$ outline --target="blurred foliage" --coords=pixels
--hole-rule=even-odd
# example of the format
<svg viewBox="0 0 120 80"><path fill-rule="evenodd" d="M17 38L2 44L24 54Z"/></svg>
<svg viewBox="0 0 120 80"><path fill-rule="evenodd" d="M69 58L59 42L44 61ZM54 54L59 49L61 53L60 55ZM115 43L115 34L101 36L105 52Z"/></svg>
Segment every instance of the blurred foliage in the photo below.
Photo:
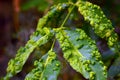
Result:
<svg viewBox="0 0 120 80"><path fill-rule="evenodd" d="M50 7L52 4L55 4L69 2L74 2L74 3L78 0L27 0L26 2L21 5L21 10L25 11L26 10L33 8L37 8L39 12L40 11L43 11Z"/></svg>
<svg viewBox="0 0 120 80"><path fill-rule="evenodd" d="M25 11L23 10L27 10L31 8L37 8L39 12L40 11L44 11L49 5L49 3L45 0L28 0L28 1L23 4L22 3L21 10Z"/></svg>
<svg viewBox="0 0 120 80"><path fill-rule="evenodd" d="M68 0L53 0L53 3L56 4L61 3L68 2Z"/></svg>
<svg viewBox="0 0 120 80"><path fill-rule="evenodd" d="M37 8L39 12L40 11L43 11L47 9L49 6L50 8L50 4L53 5L51 4L56 4L61 3L68 2L68 0L27 0L26 2L21 5L21 10L24 10L22 11L28 10L32 8ZM53 3L50 3L51 2Z"/></svg>

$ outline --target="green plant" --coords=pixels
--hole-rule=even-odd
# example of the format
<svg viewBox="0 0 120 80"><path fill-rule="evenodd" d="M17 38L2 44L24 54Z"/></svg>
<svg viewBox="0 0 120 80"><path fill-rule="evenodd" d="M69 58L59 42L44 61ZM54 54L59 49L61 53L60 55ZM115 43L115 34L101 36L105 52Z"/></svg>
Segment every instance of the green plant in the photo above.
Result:
<svg viewBox="0 0 120 80"><path fill-rule="evenodd" d="M70 1L66 3L61 3L52 7L51 8L49 12L42 18L39 20L36 31L30 36L30 39L25 46L26 47L22 47L19 49L15 58L10 60L8 64L7 73L7 74L4 78L4 80L8 80L15 75L21 71L23 66L28 58L31 52L37 47L43 45L49 41L50 40L52 40L53 44L51 45L51 49L39 60L34 62L34 64L35 68L26 76L25 80L56 80L61 68L61 65L59 61L56 56L57 55L55 51L54 50L54 45L57 39L63 52L63 54L64 58L68 61L72 68L83 75L86 79L95 80L106 80L109 75L108 76L107 70L107 66L109 66L110 65L105 65L102 60L102 58L98 49L96 45L95 40L90 37L84 27L89 28L95 32L95 35L105 39L110 49L118 55L119 55L119 50L120 48L118 39L118 35L114 32L114 28L112 27L112 23L106 17L100 7L85 0L79 0L75 2ZM79 28L75 28L65 27L64 26L66 22L72 13L72 11L77 8L81 15L82 14L84 18L86 23L84 24L90 23L90 25L85 25ZM63 17L66 16L65 18Z"/></svg>

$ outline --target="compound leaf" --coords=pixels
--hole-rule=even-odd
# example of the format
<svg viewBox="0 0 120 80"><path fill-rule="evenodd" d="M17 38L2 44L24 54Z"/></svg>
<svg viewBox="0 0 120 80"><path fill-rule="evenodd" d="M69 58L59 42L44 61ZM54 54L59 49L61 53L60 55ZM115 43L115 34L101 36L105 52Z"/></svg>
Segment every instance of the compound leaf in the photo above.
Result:
<svg viewBox="0 0 120 80"><path fill-rule="evenodd" d="M19 49L15 58L10 60L8 64L7 73L6 77L4 79L6 80L7 78L7 80L14 75L18 73L22 70L22 68L30 54L35 48L39 45L39 46L44 44L49 41L52 37L54 33L50 31L48 27L47 29L46 26L50 26L50 28L53 24L53 22L58 22L60 21L55 21L57 18L58 20L61 15L61 13L63 14L65 10L69 7L69 4L65 3L62 4L59 4L52 7L50 11L42 18L40 19L38 23L37 28L36 30L30 38L30 39L25 46L26 47L22 47Z"/></svg>

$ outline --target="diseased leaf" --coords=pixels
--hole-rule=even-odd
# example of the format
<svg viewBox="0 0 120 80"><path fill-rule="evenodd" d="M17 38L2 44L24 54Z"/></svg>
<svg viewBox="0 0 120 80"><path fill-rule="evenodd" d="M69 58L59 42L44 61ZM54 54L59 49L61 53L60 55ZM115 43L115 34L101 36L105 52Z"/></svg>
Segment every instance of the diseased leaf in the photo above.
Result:
<svg viewBox="0 0 120 80"><path fill-rule="evenodd" d="M118 41L118 36L114 31L114 29L110 20L108 19L107 18L104 14L101 8L98 6L87 1L83 0L79 0L78 5L77 3L78 9L83 16L85 20L90 22L90 23L94 29L95 33L102 38L105 38L108 42L108 44L112 51L116 53L119 53L120 46L117 44L120 44Z"/></svg>
<svg viewBox="0 0 120 80"><path fill-rule="evenodd" d="M118 36L114 31L114 29L111 22L107 19L102 10L99 6L93 4L85 0L80 0L76 3L77 0L53 0L55 4L56 3L62 2L52 7L48 13L42 18L39 20L36 31L33 34L30 38L30 39L25 46L26 47L22 47L19 49L15 58L10 60L9 65L8 63L7 74L5 78L4 76L4 80L10 80L8 79L14 75L15 75L21 71L23 66L28 58L31 52L38 46L40 46L48 42L49 40L53 38L54 34L58 40L62 49L64 58L67 60L72 67L74 69L78 72L82 74L86 79L95 80L106 80L107 78L107 70L105 65L104 67L104 63L101 60L101 56L96 45L94 40L97 40L99 36L100 37L103 38L107 41L108 45L113 52L118 53L120 52L120 43L118 40ZM57 77L60 71L60 62L57 60L55 52L54 53L51 49L49 52L38 61L34 61L35 68L27 75L25 79L28 80L57 80ZM67 19L68 19L69 15L72 16L70 9L72 10L70 6L76 7L77 8L78 6L78 9L83 16L85 20L89 22L91 26L90 27L84 27L85 25L83 27L85 28L79 29L74 29L76 28L68 29L63 27L63 24L64 26ZM25 5L24 9L27 9L32 7L36 7L41 10L44 10L48 5L46 0L32 0ZM120 70L118 70L119 66L119 56L117 56L117 58L113 64L109 69L108 76L112 77L112 78L119 74ZM68 10L68 14L66 18L63 18L65 17L67 8ZM66 19L62 22L61 24L62 19ZM61 25L62 23L61 28L57 28ZM111 54L107 57L112 56ZM112 59L108 61L109 63ZM54 29L54 30L51 29L55 28ZM86 33L84 31L85 29Z"/></svg>
<svg viewBox="0 0 120 80"><path fill-rule="evenodd" d="M8 64L7 70L7 74L5 78L3 79L7 80L14 75L15 75L21 71L23 66L28 58L30 54L36 47L44 44L49 41L52 37L53 35L48 28L43 28L42 31L35 31L31 37L30 38L30 39L25 46L26 47L21 47L18 51L15 58L10 60ZM46 30L47 30L47 32L43 32Z"/></svg>
<svg viewBox="0 0 120 80"><path fill-rule="evenodd" d="M102 60L106 62L104 63L108 63L107 60L109 60L109 62L111 58L111 61L115 54L115 53L108 48L107 43L94 33L94 31L90 24L89 24L86 22L85 22L82 27L82 28L89 37L96 41L96 44L100 52L101 52Z"/></svg>
<svg viewBox="0 0 120 80"><path fill-rule="evenodd" d="M31 71L26 77L25 80L57 80L57 77L60 71L61 67L60 68L60 63L56 58L56 56L55 51L54 53L51 49L48 53L49 54L47 54L40 59L39 61L35 61L34 65L37 67Z"/></svg>
<svg viewBox="0 0 120 80"><path fill-rule="evenodd" d="M106 65L105 67L102 61L101 62L101 57L100 53L99 53L94 41L87 36L83 30L79 29L73 30L69 29L68 31L68 29L62 30L61 28L59 29L54 30L56 31L56 36L59 42L64 54L64 58L69 62L73 69L77 70L76 71L81 73L86 79L95 80L106 80L107 78L107 72Z"/></svg>
<svg viewBox="0 0 120 80"><path fill-rule="evenodd" d="M37 30L39 30L45 26L55 27L58 26L61 19L61 17L68 8L69 6L69 4L65 3L60 3L57 5L52 6L49 12L42 18L40 18L37 26ZM46 25L46 23L47 23L47 24Z"/></svg>
<svg viewBox="0 0 120 80"><path fill-rule="evenodd" d="M91 3L87 1L79 0L78 7L78 9L82 15L83 15L85 20L89 21L91 25L95 28L95 32L97 35L98 33L101 38L108 37L110 36L113 30L112 23L111 24L110 20L107 19L103 12L100 8L100 7Z"/></svg>
<svg viewBox="0 0 120 80"><path fill-rule="evenodd" d="M51 32L47 27L46 29L46 26L50 26L51 27L52 25L56 25L52 23L55 22L60 22L55 20L58 18L59 20L59 18L64 12L68 7L70 5L66 3L62 3L64 4L59 4L55 6L53 6L49 12L44 17L39 20L36 31L34 33L30 38L30 39L25 46L26 47L21 47L18 51L18 52L15 58L10 60L9 64L8 62L7 74L5 78L4 79L6 80L7 78L7 80L14 75L20 72L27 59L32 51L39 45L39 46L44 44L50 39L51 39L54 33L55 32Z"/></svg>

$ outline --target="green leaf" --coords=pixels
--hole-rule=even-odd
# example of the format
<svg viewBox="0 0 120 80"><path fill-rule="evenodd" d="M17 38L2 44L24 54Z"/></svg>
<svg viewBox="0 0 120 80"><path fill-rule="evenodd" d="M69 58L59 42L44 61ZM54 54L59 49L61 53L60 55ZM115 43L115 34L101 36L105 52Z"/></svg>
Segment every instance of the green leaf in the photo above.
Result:
<svg viewBox="0 0 120 80"><path fill-rule="evenodd" d="M40 59L39 61L35 61L34 65L37 67L31 71L26 77L25 80L57 80L57 77L60 71L61 67L60 68L60 63L56 58L56 56L55 51L54 53L51 49L48 53L49 54L47 54Z"/></svg>
<svg viewBox="0 0 120 80"><path fill-rule="evenodd" d="M64 15L65 11L68 9L69 5L70 4L64 3L59 3L59 4L52 6L49 12L42 18L40 18L37 26L37 30L40 30L42 27L47 26L54 27L58 26L61 19L62 15Z"/></svg>
<svg viewBox="0 0 120 80"><path fill-rule="evenodd" d="M100 53L99 53L94 41L87 36L83 30L79 29L74 30L68 29L63 30L61 29L57 29L55 30L56 32L56 36L59 42L64 54L64 58L69 62L73 69L77 70L76 71L81 73L86 79L95 80L106 80L107 78L107 72L106 65L105 67L102 61L101 62L101 57Z"/></svg>
<svg viewBox="0 0 120 80"><path fill-rule="evenodd" d="M44 28L40 31L35 31L31 37L30 38L30 39L25 46L26 47L21 47L18 51L15 58L10 60L8 64L7 70L7 74L5 78L3 79L7 80L14 75L15 75L21 71L23 66L28 58L30 54L36 47L44 44L49 41L52 37L53 35L50 31L49 29L45 28ZM43 32L46 30L47 30L47 32Z"/></svg>
<svg viewBox="0 0 120 80"><path fill-rule="evenodd" d="M79 0L77 4L79 12L82 14L85 20L90 22L91 26L93 27L96 34L102 38L104 38L108 41L107 43L112 51L116 53L119 53L120 46L117 44L119 44L118 40L118 36L114 31L114 29L110 20L108 19L107 18L100 7L87 1L81 0Z"/></svg>
<svg viewBox="0 0 120 80"><path fill-rule="evenodd" d="M111 22L109 22L111 21L107 19L100 7L87 1L79 0L78 5L77 3L78 9L82 15L83 15L85 20L90 22L90 23L95 29L95 33L99 35L101 38L108 37L112 34L113 30L113 27Z"/></svg>
<svg viewBox="0 0 120 80"><path fill-rule="evenodd" d="M60 18L59 17L63 14L64 14L64 12L69 6L69 4L65 3L62 4L59 4L55 6L53 6L49 12L44 17L40 19L38 23L37 28L36 30L30 38L30 39L25 46L26 47L22 47L19 49L15 58L10 60L9 64L8 62L7 74L5 78L4 79L6 80L7 78L7 80L14 75L20 72L27 59L32 51L39 45L39 46L44 44L52 38L54 32L52 32L47 28L46 27L46 26L50 26L50 28L53 24L53 22L58 23L56 22L60 22L55 20Z"/></svg>

